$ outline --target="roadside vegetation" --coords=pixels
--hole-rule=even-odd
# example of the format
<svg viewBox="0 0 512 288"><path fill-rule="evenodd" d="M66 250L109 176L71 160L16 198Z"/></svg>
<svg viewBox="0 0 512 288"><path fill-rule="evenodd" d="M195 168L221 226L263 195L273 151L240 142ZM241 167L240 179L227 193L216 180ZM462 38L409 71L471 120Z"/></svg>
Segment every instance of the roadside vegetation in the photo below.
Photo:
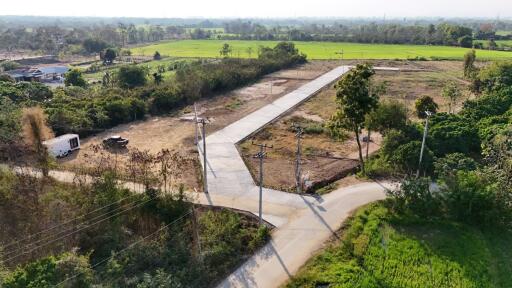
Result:
<svg viewBox="0 0 512 288"><path fill-rule="evenodd" d="M2 108L12 116L20 115L16 110L24 107L41 106L48 116L48 122L55 134L59 135L71 132L86 136L120 124L144 118L147 113L162 114L177 110L202 98L212 97L221 92L229 91L255 81L264 75L284 68L306 62L306 56L298 53L293 44L283 42L272 48L263 48L257 59L243 60L227 58L210 63L190 62L177 68L174 76L167 79L148 76L146 68L134 65L123 66L114 74L104 77L102 86L82 87L81 75L75 75L69 86L52 90L42 84L25 82L15 83L7 77L0 79L0 97L3 103ZM13 129L4 135L17 136L17 126L6 123L2 129ZM16 139L4 139L5 143L16 143ZM80 73L72 69L72 73Z"/></svg>
<svg viewBox="0 0 512 288"><path fill-rule="evenodd" d="M350 125L358 129L372 127L384 135L383 144L379 152L367 160L361 157L361 176L388 179L393 176L402 179L400 188L388 192L388 200L360 209L342 231L341 238L309 262L286 287L312 287L325 286L348 287L506 287L512 285L510 256L512 231L512 184L510 180L512 157L511 135L512 123L511 113L512 109L512 62L495 62L481 69L474 66L473 57L466 57L465 66L466 76L472 83L471 88L478 98L465 101L460 112L441 112L430 116L425 111L436 112L438 106L430 99L421 98L416 102L418 122L390 121L397 118L399 107L387 107L396 113L384 113L386 121L364 121L361 115L381 114L382 103L372 110L359 97L356 102L349 99L347 80L368 79L367 66L359 66L338 83L338 114L332 119L343 125L331 127L335 130ZM422 160L418 162L421 151L423 124L429 121L428 134ZM447 86L443 93L451 96L457 88ZM391 126L378 126L382 124L397 123Z"/></svg>
<svg viewBox="0 0 512 288"><path fill-rule="evenodd" d="M135 193L121 186L113 164L96 168L103 173L97 180L87 183L85 175L76 175L74 184L63 184L48 178L34 178L29 170L12 171L6 168L0 169L0 231L0 286L8 288L37 287L137 287L213 287L266 242L269 232L267 227L259 227L257 221L250 216L223 209L217 209L192 205L181 187L168 188L171 177L162 174L152 175L143 169L148 169L147 156L139 155L138 161L130 166L140 172L135 178L145 185L139 189L144 193ZM164 160L161 155L159 160L169 164L171 159ZM166 167L159 162L153 166Z"/></svg>

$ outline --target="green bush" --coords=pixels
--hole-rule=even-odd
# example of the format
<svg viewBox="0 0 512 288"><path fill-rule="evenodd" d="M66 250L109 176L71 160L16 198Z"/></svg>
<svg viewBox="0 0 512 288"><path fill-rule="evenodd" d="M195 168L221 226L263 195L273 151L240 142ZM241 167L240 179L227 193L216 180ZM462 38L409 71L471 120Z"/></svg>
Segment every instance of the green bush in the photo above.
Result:
<svg viewBox="0 0 512 288"><path fill-rule="evenodd" d="M410 175L414 174L420 168L421 171L427 173L427 174L431 172L433 167L434 155L427 146L425 147L422 160L421 167L417 166L419 165L419 160L422 143L419 141L413 141L399 146L392 154L390 161L401 172Z"/></svg>
<svg viewBox="0 0 512 288"><path fill-rule="evenodd" d="M451 153L453 154L448 154L441 158L435 159L434 167L435 175L442 178L446 176L453 175L461 171L472 171L477 169L477 165L476 161L469 157L461 153Z"/></svg>

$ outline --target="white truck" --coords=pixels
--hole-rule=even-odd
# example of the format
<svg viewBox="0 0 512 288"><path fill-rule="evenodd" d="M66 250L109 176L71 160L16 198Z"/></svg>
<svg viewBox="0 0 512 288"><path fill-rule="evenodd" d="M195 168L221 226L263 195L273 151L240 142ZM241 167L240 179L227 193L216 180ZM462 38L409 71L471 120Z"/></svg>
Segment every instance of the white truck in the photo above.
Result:
<svg viewBox="0 0 512 288"><path fill-rule="evenodd" d="M79 135L75 134L67 134L42 142L47 148L49 153L53 156L57 158L61 158L66 156L76 150L80 149L80 144Z"/></svg>

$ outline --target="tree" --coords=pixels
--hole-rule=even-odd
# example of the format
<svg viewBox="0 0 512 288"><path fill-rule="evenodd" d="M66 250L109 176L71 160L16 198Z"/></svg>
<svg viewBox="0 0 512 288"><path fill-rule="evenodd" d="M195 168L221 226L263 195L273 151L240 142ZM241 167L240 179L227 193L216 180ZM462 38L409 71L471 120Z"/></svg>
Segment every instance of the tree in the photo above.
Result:
<svg viewBox="0 0 512 288"><path fill-rule="evenodd" d="M153 56L153 59L156 60L161 60L161 54L157 51L156 50Z"/></svg>
<svg viewBox="0 0 512 288"><path fill-rule="evenodd" d="M473 171L477 169L477 163L471 158L461 153L452 153L440 158L436 159L434 165L435 171L435 175L442 178L455 175L459 171Z"/></svg>
<svg viewBox="0 0 512 288"><path fill-rule="evenodd" d="M464 56L464 77L468 79L472 79L475 75L476 67L475 68L474 63L476 60L476 54L475 50L469 50Z"/></svg>
<svg viewBox="0 0 512 288"><path fill-rule="evenodd" d="M44 112L40 107L32 107L30 108L24 108L22 112L22 129L25 142L33 147L37 158L37 164L42 171L44 176L48 176L50 165L50 157L47 149L43 142L53 137L53 133L47 124L47 117Z"/></svg>
<svg viewBox="0 0 512 288"><path fill-rule="evenodd" d="M426 111L427 112L436 113L438 109L438 104L434 102L433 98L429 96L423 96L419 98L415 101L415 103L416 113L419 118L423 119L427 117Z"/></svg>
<svg viewBox="0 0 512 288"><path fill-rule="evenodd" d="M472 36L466 35L464 36L459 38L458 41L459 46L465 48L472 48L473 44L473 40Z"/></svg>
<svg viewBox="0 0 512 288"><path fill-rule="evenodd" d="M419 158L421 150L422 143L419 141L413 141L402 145L397 148L394 152L390 160L401 172L411 175L416 172L419 168L423 171L429 172L432 171L434 158L434 155L431 150L427 147L425 149L423 155L422 164L421 162L422 167L419 166Z"/></svg>
<svg viewBox="0 0 512 288"><path fill-rule="evenodd" d="M382 134L385 134L389 131L393 129L397 130L401 130L406 125L407 121L407 111L405 105L396 100L382 101L374 111L369 114L369 121L371 121L375 130Z"/></svg>
<svg viewBox="0 0 512 288"><path fill-rule="evenodd" d="M452 107L454 110L454 106L455 106L457 101L461 96L461 92L458 86L452 81L451 81L446 84L445 85L442 92L442 96L448 100L449 109L448 113L452 113Z"/></svg>
<svg viewBox="0 0 512 288"><path fill-rule="evenodd" d="M159 85L163 80L163 78L162 74L156 72L152 74L155 84Z"/></svg>
<svg viewBox="0 0 512 288"><path fill-rule="evenodd" d="M369 87L370 78L375 73L371 65L367 64L359 64L343 76L341 80L336 85L337 92L336 96L337 108L336 112L332 117L328 125L333 135L339 135L345 129L354 132L358 147L360 164L362 173L365 174L363 155L360 140L360 134L361 130L364 125L366 117L369 113L376 109L378 104L378 95L371 93Z"/></svg>
<svg viewBox="0 0 512 288"><path fill-rule="evenodd" d="M232 52L232 48L228 43L224 43L219 53L220 53L221 56L227 59Z"/></svg>
<svg viewBox="0 0 512 288"><path fill-rule="evenodd" d="M102 54L103 55L100 55L105 65L109 65L113 63L113 62L117 56L117 53L115 49L111 48L107 48Z"/></svg>
<svg viewBox="0 0 512 288"><path fill-rule="evenodd" d="M88 38L83 41L82 45L87 52L90 53L98 53L102 51L107 48L108 44L104 41L100 39L92 38Z"/></svg>
<svg viewBox="0 0 512 288"><path fill-rule="evenodd" d="M119 86L123 88L128 88L130 89L135 87L144 86L147 81L146 74L147 76L147 70L145 67L134 65L128 65L119 68L117 75L117 81Z"/></svg>
<svg viewBox="0 0 512 288"><path fill-rule="evenodd" d="M489 50L496 50L497 46L497 43L493 40L495 39L490 39L487 44Z"/></svg>
<svg viewBox="0 0 512 288"><path fill-rule="evenodd" d="M65 81L64 79L65 86L71 86L86 87L87 83L85 79L84 79L81 71L77 69L72 69L66 73L65 76Z"/></svg>

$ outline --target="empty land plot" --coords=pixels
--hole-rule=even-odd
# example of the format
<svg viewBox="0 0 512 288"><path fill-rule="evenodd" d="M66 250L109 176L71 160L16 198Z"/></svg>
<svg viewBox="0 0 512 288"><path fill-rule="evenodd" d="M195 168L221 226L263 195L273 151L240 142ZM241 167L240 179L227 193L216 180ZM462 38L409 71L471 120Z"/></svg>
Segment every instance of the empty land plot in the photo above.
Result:
<svg viewBox="0 0 512 288"><path fill-rule="evenodd" d="M291 192L295 192L295 174L296 144L295 131L291 128L294 123L304 128L305 134L302 143L302 170L305 178L313 184L312 191L338 180L352 173L358 165L358 156L357 145L352 133L347 132L348 138L343 141L332 139L324 125L336 111L336 90L332 86L327 88L300 106L296 110L280 120L270 125L258 133L252 138L240 144L239 149L253 176L259 175L259 160L252 156L258 152L259 147L252 145L252 141L274 145L273 149L268 150L268 156L265 160L264 177L264 186ZM455 81L463 91L470 84L462 79L462 61L416 62L392 61L372 61L375 66L401 67L405 71L399 72L378 71L373 79L374 83L386 82L387 91L380 99L385 100L393 99L404 103L407 107L411 118L415 118L414 111L414 101L420 96L431 96L440 106L440 111L448 111L448 106L446 101L441 95L443 87L447 81ZM369 153L375 152L379 148L381 141L381 136L373 132L372 141L369 148ZM365 142L362 149L366 152ZM466 98L471 96L466 93Z"/></svg>
<svg viewBox="0 0 512 288"><path fill-rule="evenodd" d="M190 119L193 115L193 107L187 107L179 111L175 111L174 114L155 117L150 117L146 120L120 125L91 137L82 139L81 150L59 161L59 163L63 169L75 169L79 167L99 165L104 155L96 152L95 146L100 145L103 138L113 135L119 135L130 140L127 150L115 152L102 150L103 154L107 154L118 162L118 167L125 167L128 162L130 151L138 150L145 151L155 154L164 149L174 150L182 155L191 159L190 164L180 167L181 175L178 181L185 184L186 188L191 190L196 189L201 191L200 176L196 149L194 144L195 132L194 125L188 121L181 121L181 117L186 116ZM332 61L318 61L308 63L299 67L280 71L269 75L252 85L241 88L197 103L197 108L199 116L208 118L210 122L207 126L207 134L218 130L251 113L282 96L298 88L313 79L331 70L339 63Z"/></svg>
<svg viewBox="0 0 512 288"><path fill-rule="evenodd" d="M343 51L343 55L344 59L407 59L420 58L433 59L437 58L448 59L462 59L468 49L459 47L416 45L363 44L357 43L325 42L294 42L296 46L299 50L307 55L309 59L338 59L342 56L336 53ZM239 57L243 58L256 57L259 46L264 46L273 47L279 42L275 41L213 40L177 40L133 48L132 52L137 55L152 56L157 50L163 55L175 57L219 57L219 50L224 43L229 43L232 47L232 57ZM481 50L477 50L477 58L482 59L494 60L501 59L512 59L512 52Z"/></svg>

